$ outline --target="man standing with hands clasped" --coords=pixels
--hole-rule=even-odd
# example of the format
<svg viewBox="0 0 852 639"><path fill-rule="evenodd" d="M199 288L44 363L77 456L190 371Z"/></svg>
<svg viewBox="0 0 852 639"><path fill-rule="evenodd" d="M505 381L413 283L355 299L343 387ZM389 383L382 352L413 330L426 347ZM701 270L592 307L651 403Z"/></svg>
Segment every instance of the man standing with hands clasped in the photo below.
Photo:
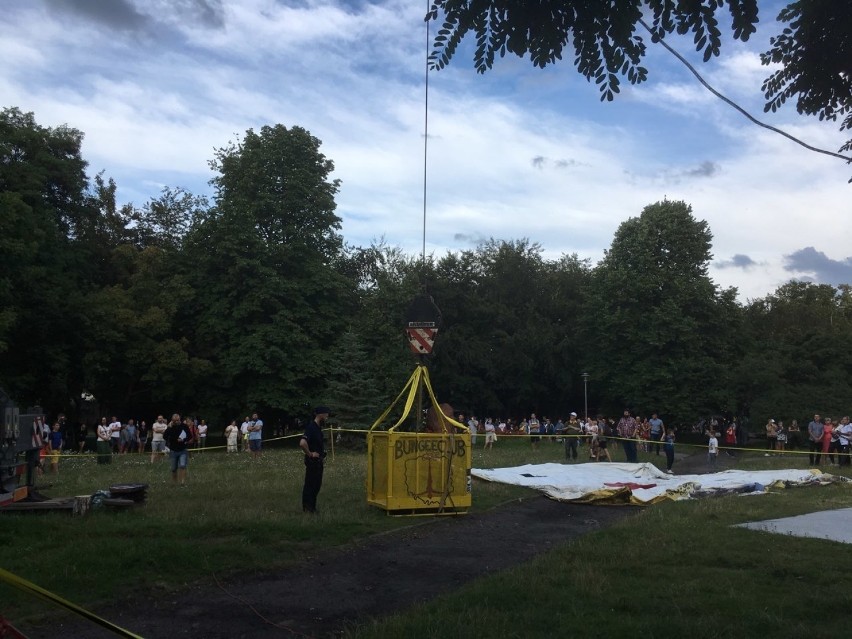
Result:
<svg viewBox="0 0 852 639"><path fill-rule="evenodd" d="M821 460L823 429L823 425L819 414L815 414L813 419L808 426L809 448L809 461L811 466L817 466Z"/></svg>
<svg viewBox="0 0 852 639"><path fill-rule="evenodd" d="M322 429L330 413L330 409L324 406L317 406L314 411L314 419L307 424L299 444L305 455L304 459L305 467L305 477L302 495L302 506L304 512L317 513L316 502L322 483L325 454Z"/></svg>
<svg viewBox="0 0 852 639"><path fill-rule="evenodd" d="M263 423L256 412L254 412L248 427L248 442L251 453L253 459L257 459L261 456L262 442L262 433Z"/></svg>

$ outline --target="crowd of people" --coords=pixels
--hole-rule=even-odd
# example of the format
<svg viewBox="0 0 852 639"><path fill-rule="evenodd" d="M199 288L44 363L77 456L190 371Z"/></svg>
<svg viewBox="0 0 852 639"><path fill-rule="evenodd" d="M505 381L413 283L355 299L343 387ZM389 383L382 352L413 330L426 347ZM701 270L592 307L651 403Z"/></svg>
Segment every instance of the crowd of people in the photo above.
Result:
<svg viewBox="0 0 852 639"><path fill-rule="evenodd" d="M114 454L143 453L147 450L151 452L151 462L155 460L158 453L169 452L164 445L164 433L168 425L163 415L159 415L149 426L147 421L130 418L122 420L113 415L111 419L103 416L93 428L82 422L75 428L71 427L64 415L60 414L52 427L44 417L37 418L42 430L42 439L46 445L49 438L53 441L51 451L69 453L89 453L98 452ZM239 427L233 419L223 433L228 443L228 452L244 451L259 454L262 448L263 422L255 412L251 417L246 416ZM210 429L206 419L187 416L181 419L192 434L192 449L206 449Z"/></svg>
<svg viewBox="0 0 852 639"><path fill-rule="evenodd" d="M617 430L619 421L600 415L590 417L585 420L579 418L576 412L571 412L567 419L559 418L554 421L547 417L539 419L534 412L529 417L519 420L486 418L483 422L473 415L467 420L462 412L458 415L457 420L467 425L472 437L472 444L476 444L478 434L485 434L484 448L491 448L496 440L497 435L521 435L528 436L534 449L546 438L555 443L564 443L567 457L577 460L579 447L585 443L596 444L602 454L606 451L607 438L619 437ZM635 433L631 432L631 437L640 440L641 449L649 453L653 447L659 453L664 432L663 421L655 413L648 417L631 418L635 423ZM590 458L594 458L590 451Z"/></svg>
<svg viewBox="0 0 852 639"><path fill-rule="evenodd" d="M83 454L88 451L96 452L98 464L110 464L113 455L142 454L149 448L151 464L167 455L170 460L172 479L175 484L186 487L189 449L204 451L210 431L206 420L174 413L168 423L162 414L149 427L146 421L129 418L123 422L115 416L102 418L91 431L86 423L81 423L76 429L71 427L64 414L60 414L51 427L49 420L40 415L35 418L33 437L33 450L40 449L39 472L43 472L46 458L50 460L50 469L57 473L61 453ZM303 510L308 513L317 513L316 501L322 482L325 453L322 430L331 412L327 407L320 406L314 409L314 419L308 422L299 443L305 459L305 479L302 496ZM254 458L261 457L264 424L256 412L251 417L246 416L241 425L237 426L237 420L232 420L224 430L227 453L248 452ZM286 433L286 429L280 426L273 430L275 435ZM301 422L296 420L296 426L300 428Z"/></svg>
<svg viewBox="0 0 852 639"><path fill-rule="evenodd" d="M476 446L478 433L485 433L484 449L492 448L498 435L523 435L528 437L534 449L543 439L564 444L566 459L577 460L582 446L587 446L589 460L597 461L612 461L608 443L615 438L620 440L628 462L637 462L637 451L665 453L668 459L667 470L671 471L676 430L665 426L656 412L649 417L633 416L627 409L619 420L599 415L583 420L573 411L567 419L538 418L535 413L521 420L487 418L482 422L474 416L466 420L464 414L458 414L458 420L469 427L472 445ZM836 421L816 414L804 432L800 429L795 419L786 427L782 421L768 420L765 429L767 451L783 452L809 447L809 464L817 466L823 463L837 465L852 465L852 423L847 415ZM751 435L736 417L729 419L712 417L697 421L692 431L702 434L706 439L708 450L708 463L713 467L721 451L730 456L736 456L736 449L748 446Z"/></svg>
<svg viewBox="0 0 852 639"><path fill-rule="evenodd" d="M533 448L537 449L542 439L564 445L566 460L575 461L581 457L580 449L586 446L588 457L591 461L613 461L608 447L611 439L619 438L622 442L628 461L637 462L637 446L645 452L655 451L658 455L663 451L667 457L667 471L671 471L674 450L675 430L667 429L657 413L653 413L650 418L638 416L634 418L627 409L618 421L601 415L593 416L584 420L579 418L576 412L571 412L567 420L560 418L554 421L547 417L539 419L535 413L520 420L486 418L483 423L473 415L467 420L462 412L457 417L458 421L467 425L471 435L471 444L476 446L478 434L485 433L484 449L492 448L498 435L527 436Z"/></svg>
<svg viewBox="0 0 852 639"><path fill-rule="evenodd" d="M145 420L125 419L102 417L93 429L85 423L81 423L75 428L70 425L65 415L61 413L51 427L50 421L41 416L36 418L36 428L40 435L36 443L40 449L40 461L37 471L43 473L49 465L51 473L58 473L60 456L64 454L96 453L98 464L110 464L113 455L144 454L149 450L151 463L168 456L172 462L174 480L185 485L187 452L193 449L201 451L206 448L210 429L206 419L174 414L169 422L160 414L149 426ZM263 422L255 412L251 417L247 416L239 427L234 419L224 432L228 453L241 451L249 453L255 458L261 455L263 436Z"/></svg>

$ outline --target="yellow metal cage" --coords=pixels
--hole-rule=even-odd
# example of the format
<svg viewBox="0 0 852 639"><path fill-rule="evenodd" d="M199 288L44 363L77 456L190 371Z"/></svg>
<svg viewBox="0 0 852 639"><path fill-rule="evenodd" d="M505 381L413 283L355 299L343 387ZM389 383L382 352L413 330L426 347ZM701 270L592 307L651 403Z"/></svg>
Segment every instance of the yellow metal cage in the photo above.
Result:
<svg viewBox="0 0 852 639"><path fill-rule="evenodd" d="M443 414L432 389L426 366L419 365L400 394L372 426L367 436L368 448L367 499L368 503L384 509L390 514L456 514L465 512L471 505L471 452L470 433L463 424ZM410 415L418 395L425 386L433 407L437 413L442 432L405 431L399 429ZM394 407L407 392L407 399L402 415L394 425L384 431L381 426ZM418 427L422 420L416 419Z"/></svg>

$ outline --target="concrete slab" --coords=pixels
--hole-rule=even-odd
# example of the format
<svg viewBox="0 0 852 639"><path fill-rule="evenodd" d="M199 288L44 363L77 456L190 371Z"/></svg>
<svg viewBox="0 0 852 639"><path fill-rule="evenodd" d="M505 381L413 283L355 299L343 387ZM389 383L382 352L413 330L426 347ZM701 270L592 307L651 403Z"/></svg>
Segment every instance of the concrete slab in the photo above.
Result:
<svg viewBox="0 0 852 639"><path fill-rule="evenodd" d="M852 544L852 508L846 508L827 511L823 511L792 517L739 524L740 527L780 534L824 539Z"/></svg>

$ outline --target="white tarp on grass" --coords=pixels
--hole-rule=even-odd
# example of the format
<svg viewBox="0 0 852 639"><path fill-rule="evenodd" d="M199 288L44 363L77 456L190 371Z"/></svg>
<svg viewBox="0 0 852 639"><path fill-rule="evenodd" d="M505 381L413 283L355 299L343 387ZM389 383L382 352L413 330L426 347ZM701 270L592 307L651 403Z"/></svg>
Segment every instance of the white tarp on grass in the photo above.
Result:
<svg viewBox="0 0 852 639"><path fill-rule="evenodd" d="M852 544L852 508L846 508L827 511L823 511L802 515L784 518L739 524L740 527L780 534L825 539Z"/></svg>
<svg viewBox="0 0 852 639"><path fill-rule="evenodd" d="M826 483L846 479L821 473L817 470L787 469L759 471L729 470L716 473L699 475L668 475L650 463L594 463L572 464L547 463L495 469L472 469L472 475L481 479L529 487L542 491L552 498L564 501L648 504L666 499L679 500L725 493L762 493L769 487Z"/></svg>

